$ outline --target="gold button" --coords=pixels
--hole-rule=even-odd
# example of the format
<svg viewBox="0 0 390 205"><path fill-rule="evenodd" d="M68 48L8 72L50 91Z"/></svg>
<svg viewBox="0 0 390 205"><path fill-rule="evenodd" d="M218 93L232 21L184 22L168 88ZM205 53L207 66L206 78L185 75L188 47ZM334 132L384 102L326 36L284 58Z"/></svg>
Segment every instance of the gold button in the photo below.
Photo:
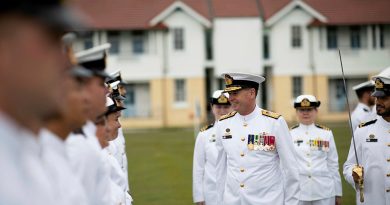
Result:
<svg viewBox="0 0 390 205"><path fill-rule="evenodd" d="M311 178L311 175L309 175L308 178Z"/></svg>
<svg viewBox="0 0 390 205"><path fill-rule="evenodd" d="M242 169L241 167L240 172L244 172L245 171L243 167Z"/></svg>
<svg viewBox="0 0 390 205"><path fill-rule="evenodd" d="M386 145L388 146L389 147L390 147L390 143Z"/></svg>
<svg viewBox="0 0 390 205"><path fill-rule="evenodd" d="M240 187L243 188L244 186L243 182L242 184L241 182Z"/></svg>
<svg viewBox="0 0 390 205"><path fill-rule="evenodd" d="M244 153L242 151L240 154L241 157L244 157Z"/></svg>
<svg viewBox="0 0 390 205"><path fill-rule="evenodd" d="M241 141L245 141L245 137L243 137L242 136Z"/></svg>

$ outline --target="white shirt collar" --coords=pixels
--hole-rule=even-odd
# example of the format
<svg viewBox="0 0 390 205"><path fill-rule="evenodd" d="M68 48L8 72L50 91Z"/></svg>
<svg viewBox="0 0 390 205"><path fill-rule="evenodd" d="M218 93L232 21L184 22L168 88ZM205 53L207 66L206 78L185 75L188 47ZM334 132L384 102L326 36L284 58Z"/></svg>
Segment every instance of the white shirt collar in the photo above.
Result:
<svg viewBox="0 0 390 205"><path fill-rule="evenodd" d="M261 114L261 110L256 104L255 108L250 114L246 115L245 116L238 113L237 113L239 117L242 121L246 122L250 121L250 120L255 118L255 117L260 115Z"/></svg>

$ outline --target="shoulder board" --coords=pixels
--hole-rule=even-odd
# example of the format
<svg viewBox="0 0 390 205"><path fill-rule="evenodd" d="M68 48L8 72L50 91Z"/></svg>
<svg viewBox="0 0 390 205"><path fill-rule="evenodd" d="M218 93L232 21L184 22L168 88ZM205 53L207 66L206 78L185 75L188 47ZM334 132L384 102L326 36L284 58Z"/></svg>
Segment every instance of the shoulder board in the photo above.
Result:
<svg viewBox="0 0 390 205"><path fill-rule="evenodd" d="M369 125L376 123L377 119L369 121L368 122L362 123L357 127L361 128Z"/></svg>
<svg viewBox="0 0 390 205"><path fill-rule="evenodd" d="M219 120L220 121L233 117L237 112L235 111L233 111L227 114L222 116Z"/></svg>
<svg viewBox="0 0 390 205"><path fill-rule="evenodd" d="M330 130L331 129L327 127L322 125L316 124L315 125L316 127L322 129L326 130Z"/></svg>
<svg viewBox="0 0 390 205"><path fill-rule="evenodd" d="M362 109L366 112L369 112L369 110L365 108Z"/></svg>
<svg viewBox="0 0 390 205"><path fill-rule="evenodd" d="M201 132L205 131L213 127L215 125L213 124L209 124L211 125L207 125L201 128L200 131Z"/></svg>
<svg viewBox="0 0 390 205"><path fill-rule="evenodd" d="M290 126L290 130L292 130L299 127L299 124L297 124L291 127Z"/></svg>
<svg viewBox="0 0 390 205"><path fill-rule="evenodd" d="M262 115L272 118L277 119L281 116L280 114L266 110L262 110Z"/></svg>

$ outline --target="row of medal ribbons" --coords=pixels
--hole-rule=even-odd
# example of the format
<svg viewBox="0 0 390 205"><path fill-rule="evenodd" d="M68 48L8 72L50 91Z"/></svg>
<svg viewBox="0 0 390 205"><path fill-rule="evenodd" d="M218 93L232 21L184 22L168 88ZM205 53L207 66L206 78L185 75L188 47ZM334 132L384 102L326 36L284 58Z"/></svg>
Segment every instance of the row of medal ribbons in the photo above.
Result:
<svg viewBox="0 0 390 205"><path fill-rule="evenodd" d="M271 151L275 150L275 136L265 135L267 134L261 134L257 135L249 134L248 137L248 148L251 152L252 150L259 151Z"/></svg>
<svg viewBox="0 0 390 205"><path fill-rule="evenodd" d="M309 145L311 150L315 150L328 152L329 150L329 141L324 140L320 140L316 139L317 140L309 140Z"/></svg>

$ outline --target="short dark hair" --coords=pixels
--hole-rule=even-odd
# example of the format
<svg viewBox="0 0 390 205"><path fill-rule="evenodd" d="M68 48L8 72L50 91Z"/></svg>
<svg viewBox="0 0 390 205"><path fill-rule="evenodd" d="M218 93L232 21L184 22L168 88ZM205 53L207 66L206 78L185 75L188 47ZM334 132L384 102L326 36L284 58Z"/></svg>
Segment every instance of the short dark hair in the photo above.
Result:
<svg viewBox="0 0 390 205"><path fill-rule="evenodd" d="M372 92L373 90L373 88L369 87L365 87L367 88L364 88L356 90L356 93L359 100L361 100L364 94L364 93L368 92Z"/></svg>

